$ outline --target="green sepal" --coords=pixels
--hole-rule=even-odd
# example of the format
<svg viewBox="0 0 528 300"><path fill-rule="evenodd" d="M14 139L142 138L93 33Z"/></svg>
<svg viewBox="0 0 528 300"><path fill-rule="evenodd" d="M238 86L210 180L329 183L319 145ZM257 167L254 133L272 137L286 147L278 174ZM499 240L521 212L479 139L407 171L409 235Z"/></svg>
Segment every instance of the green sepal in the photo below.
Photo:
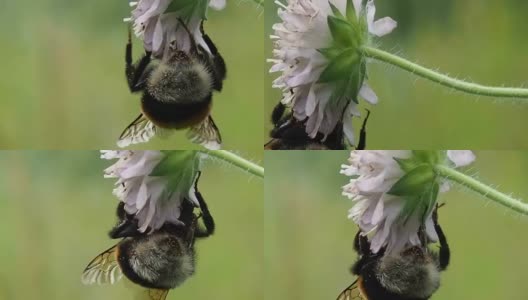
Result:
<svg viewBox="0 0 528 300"><path fill-rule="evenodd" d="M362 66L364 65L364 62L360 62L359 67L351 75L347 86L347 90L345 92L347 96L348 94L355 103L359 104L359 97L358 99L359 92L363 83L365 73L361 70L363 70Z"/></svg>
<svg viewBox="0 0 528 300"><path fill-rule="evenodd" d="M440 152L441 151L433 150L413 150L412 153L416 160L433 165L435 165L439 163L441 158L439 154Z"/></svg>
<svg viewBox="0 0 528 300"><path fill-rule="evenodd" d="M206 19L206 14L208 6L208 0L173 0L170 4L166 10L165 13L175 12L179 12L179 16L184 20L188 21L197 9L199 14L202 19Z"/></svg>
<svg viewBox="0 0 528 300"><path fill-rule="evenodd" d="M434 180L424 185L421 193L411 196L406 196L404 206L399 216L404 225L411 217L411 216L418 215L422 224L425 222L426 218L431 212L434 208L438 196L439 190L439 184Z"/></svg>
<svg viewBox="0 0 528 300"><path fill-rule="evenodd" d="M388 193L389 194L397 196L410 196L421 195L423 191L425 186L429 184L435 178L435 174L431 166L425 165L421 165L408 172L393 185Z"/></svg>
<svg viewBox="0 0 528 300"><path fill-rule="evenodd" d="M152 171L148 176L156 176L168 178L168 187L167 192L171 193L178 190L180 191L187 192L192 187L200 165L200 156L199 152L190 150L186 151L180 150L176 150L170 151L163 152L165 156Z"/></svg>
<svg viewBox="0 0 528 300"><path fill-rule="evenodd" d="M183 166L188 165L186 164L191 163L194 159L195 151L168 151L164 152L165 156L152 171L149 176L168 176L177 171Z"/></svg>
<svg viewBox="0 0 528 300"><path fill-rule="evenodd" d="M340 102L344 97L344 93L346 89L346 82L344 81L339 81L335 83L334 84L334 88L330 97L327 105L331 107L339 107L340 103Z"/></svg>
<svg viewBox="0 0 528 300"><path fill-rule="evenodd" d="M338 18L345 19L346 19L345 16L343 16L339 10L333 3L329 2L330 7L334 16Z"/></svg>
<svg viewBox="0 0 528 300"><path fill-rule="evenodd" d="M353 23L351 24L356 24L357 20L356 11L352 0L348 0L347 2L346 9L346 16L349 22Z"/></svg>
<svg viewBox="0 0 528 300"><path fill-rule="evenodd" d="M358 44L355 37L357 35L356 31L353 25L343 19L337 17L331 16L327 16L327 22L335 45L341 48L357 48Z"/></svg>
<svg viewBox="0 0 528 300"><path fill-rule="evenodd" d="M364 66L364 62L359 62L354 65L346 76L340 78L334 82L334 88L328 104L333 104L340 109L344 109L341 105L341 100L345 100L347 103L351 100L356 103L358 103L358 97L359 91L362 85L365 76L364 69L360 66Z"/></svg>
<svg viewBox="0 0 528 300"><path fill-rule="evenodd" d="M194 5L198 1L194 0L175 0L170 3L166 11L167 12L171 12L178 11L185 8Z"/></svg>
<svg viewBox="0 0 528 300"><path fill-rule="evenodd" d="M317 51L323 55L323 56L329 60L332 60L339 56L343 50L335 47L331 47L329 48L325 48L317 49Z"/></svg>
<svg viewBox="0 0 528 300"><path fill-rule="evenodd" d="M423 202L425 206L424 209L424 213L422 216L422 223L425 222L426 218L432 211L435 207L440 188L440 186L436 179L431 183L431 188L427 190L424 196Z"/></svg>
<svg viewBox="0 0 528 300"><path fill-rule="evenodd" d="M420 165L421 163L415 160L413 157L409 158L401 158L393 157L393 159L397 162L399 166L405 173L410 171L414 169Z"/></svg>
<svg viewBox="0 0 528 300"><path fill-rule="evenodd" d="M328 64L321 74L318 81L320 83L325 83L348 79L355 66L360 58L359 55L355 49L346 49L340 54L332 60L330 60Z"/></svg>

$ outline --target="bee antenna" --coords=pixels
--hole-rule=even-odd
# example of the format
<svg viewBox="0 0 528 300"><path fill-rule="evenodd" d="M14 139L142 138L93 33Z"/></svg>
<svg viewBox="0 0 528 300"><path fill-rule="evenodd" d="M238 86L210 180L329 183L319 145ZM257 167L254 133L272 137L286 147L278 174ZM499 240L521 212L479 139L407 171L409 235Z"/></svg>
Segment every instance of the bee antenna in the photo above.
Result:
<svg viewBox="0 0 528 300"><path fill-rule="evenodd" d="M275 107L273 110L271 118L273 125L277 126L281 120L283 116L286 109L286 106L281 102L279 102Z"/></svg>
<svg viewBox="0 0 528 300"><path fill-rule="evenodd" d="M204 25L203 27L204 21L203 19L200 24L200 31L203 35L205 33L204 30Z"/></svg>
<svg viewBox="0 0 528 300"><path fill-rule="evenodd" d="M198 53L198 51L197 47L196 42L194 39L194 38L188 28L184 22L181 18L178 18L178 20L180 24L184 29L187 33L188 34L191 45L191 52L196 53L194 54Z"/></svg>
<svg viewBox="0 0 528 300"><path fill-rule="evenodd" d="M130 44L132 41L132 27L131 29L132 25L130 24L128 24L128 43Z"/></svg>

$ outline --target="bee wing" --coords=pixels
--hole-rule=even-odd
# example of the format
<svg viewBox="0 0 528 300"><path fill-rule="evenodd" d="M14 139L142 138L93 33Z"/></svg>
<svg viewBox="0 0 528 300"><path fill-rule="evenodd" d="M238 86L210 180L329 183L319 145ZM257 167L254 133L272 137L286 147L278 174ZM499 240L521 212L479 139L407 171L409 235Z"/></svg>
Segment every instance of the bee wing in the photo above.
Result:
<svg viewBox="0 0 528 300"><path fill-rule="evenodd" d="M93 259L88 265L83 272L81 279L82 283L86 285L96 284L114 284L122 278L123 274L119 266L118 261L118 251L117 244L111 248L105 251Z"/></svg>
<svg viewBox="0 0 528 300"><path fill-rule="evenodd" d="M264 149L267 150L281 150L282 143L281 139L275 139L273 138L265 144L264 145Z"/></svg>
<svg viewBox="0 0 528 300"><path fill-rule="evenodd" d="M151 289L147 289L138 294L136 294L135 300L165 300L168 294L169 290Z"/></svg>
<svg viewBox="0 0 528 300"><path fill-rule="evenodd" d="M131 124L127 126L120 136L117 143L118 147L122 148L130 145L147 142L156 134L157 128L155 125L142 114L140 114Z"/></svg>
<svg viewBox="0 0 528 300"><path fill-rule="evenodd" d="M165 300L168 294L169 290L163 290L153 289L149 289L148 292L150 299L151 300Z"/></svg>
<svg viewBox="0 0 528 300"><path fill-rule="evenodd" d="M156 136L160 138L165 139L169 138L175 131L176 130L164 128L158 127L156 127Z"/></svg>
<svg viewBox="0 0 528 300"><path fill-rule="evenodd" d="M360 278L353 282L353 283L340 293L340 294L337 298L337 300L368 300L367 296L363 290L361 283L362 282Z"/></svg>
<svg viewBox="0 0 528 300"><path fill-rule="evenodd" d="M187 137L194 143L199 144L210 150L217 150L221 148L222 139L219 130L211 116L208 116L204 121L197 125L191 127L187 133Z"/></svg>

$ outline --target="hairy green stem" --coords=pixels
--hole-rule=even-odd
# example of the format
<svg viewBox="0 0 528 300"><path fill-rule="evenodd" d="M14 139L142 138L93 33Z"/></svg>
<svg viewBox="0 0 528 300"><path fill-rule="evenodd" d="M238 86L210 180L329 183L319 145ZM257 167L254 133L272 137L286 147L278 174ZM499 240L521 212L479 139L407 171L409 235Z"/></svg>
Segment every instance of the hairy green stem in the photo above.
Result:
<svg viewBox="0 0 528 300"><path fill-rule="evenodd" d="M199 150L203 153L221 160L226 162L241 169L259 177L264 179L264 168L235 154L232 152L224 150L213 150L209 151Z"/></svg>
<svg viewBox="0 0 528 300"><path fill-rule="evenodd" d="M496 190L489 186L469 176L451 168L443 165L437 165L435 168L436 173L450 180L460 184L478 193L487 198L511 209L524 215L528 215L528 203L524 203L505 194Z"/></svg>
<svg viewBox="0 0 528 300"><path fill-rule="evenodd" d="M521 88L499 87L491 87L456 79L432 70L392 54L376 48L364 46L361 49L366 56L398 67L418 76L425 78L440 84L466 93L484 96L511 98L528 98L528 89Z"/></svg>

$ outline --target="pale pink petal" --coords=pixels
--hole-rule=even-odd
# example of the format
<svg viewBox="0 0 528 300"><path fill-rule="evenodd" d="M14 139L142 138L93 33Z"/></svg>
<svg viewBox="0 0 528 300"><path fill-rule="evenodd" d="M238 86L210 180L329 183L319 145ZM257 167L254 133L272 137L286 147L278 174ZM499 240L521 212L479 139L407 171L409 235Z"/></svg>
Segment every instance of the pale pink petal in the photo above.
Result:
<svg viewBox="0 0 528 300"><path fill-rule="evenodd" d="M447 153L448 158L454 163L456 167L459 167L466 166L472 163L475 159L476 158L473 152L469 150L448 150Z"/></svg>
<svg viewBox="0 0 528 300"><path fill-rule="evenodd" d="M211 0L209 3L209 7L210 7L216 10L220 10L224 9L225 5L226 5L226 1L224 0Z"/></svg>
<svg viewBox="0 0 528 300"><path fill-rule="evenodd" d="M368 0L366 6L366 17L369 30L370 32L373 26L376 9L374 4L373 0Z"/></svg>
<svg viewBox="0 0 528 300"><path fill-rule="evenodd" d="M369 31L373 34L379 37L381 37L390 33L397 27L397 22L392 19L393 18L387 17L383 17L385 18L379 19L373 23L371 28L369 28Z"/></svg>
<svg viewBox="0 0 528 300"><path fill-rule="evenodd" d="M359 95L368 102L372 104L377 104L378 102L378 98L376 94L375 93L366 82L364 82L359 92Z"/></svg>

